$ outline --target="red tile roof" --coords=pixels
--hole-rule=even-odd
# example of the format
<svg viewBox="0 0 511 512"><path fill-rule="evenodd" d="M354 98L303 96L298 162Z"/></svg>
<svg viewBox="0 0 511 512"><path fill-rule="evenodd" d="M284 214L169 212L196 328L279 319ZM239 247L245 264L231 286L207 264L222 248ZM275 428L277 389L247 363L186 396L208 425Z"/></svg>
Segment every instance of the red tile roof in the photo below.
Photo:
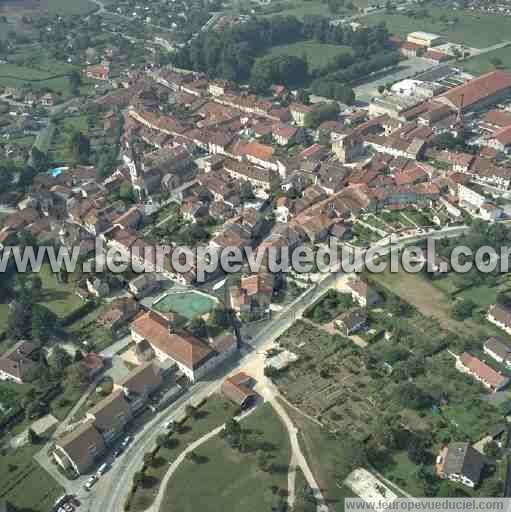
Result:
<svg viewBox="0 0 511 512"><path fill-rule="evenodd" d="M243 153L246 155L251 156L259 160L268 161L273 157L273 148L270 146L262 144L255 142L250 142L243 147Z"/></svg>
<svg viewBox="0 0 511 512"><path fill-rule="evenodd" d="M210 357L213 353L210 347L200 340L189 333L182 332L176 333L170 331L168 322L158 315L152 312L148 312L135 319L131 326L134 331L148 341L152 345L173 359L181 363L191 369L197 368Z"/></svg>
<svg viewBox="0 0 511 512"><path fill-rule="evenodd" d="M424 57L428 59L434 60L438 62L442 62L443 61L448 60L452 57L448 55L448 54L434 50L431 50L427 51Z"/></svg>
<svg viewBox="0 0 511 512"><path fill-rule="evenodd" d="M461 363L479 378L487 383L494 388L497 388L503 385L507 379L485 363L468 353L463 353L460 357Z"/></svg>
<svg viewBox="0 0 511 512"><path fill-rule="evenodd" d="M495 137L498 142L505 146L511 144L511 126L507 126L495 132Z"/></svg>
<svg viewBox="0 0 511 512"><path fill-rule="evenodd" d="M511 126L511 112L504 111L498 110L493 110L488 112L483 119L483 122L493 126L502 127Z"/></svg>
<svg viewBox="0 0 511 512"><path fill-rule="evenodd" d="M469 81L465 84L458 86L439 96L437 100L445 103L449 105L453 108L459 108L463 99L463 108L467 109L473 105L483 100L493 96L507 89L511 89L511 74L505 72L500 70L496 70Z"/></svg>

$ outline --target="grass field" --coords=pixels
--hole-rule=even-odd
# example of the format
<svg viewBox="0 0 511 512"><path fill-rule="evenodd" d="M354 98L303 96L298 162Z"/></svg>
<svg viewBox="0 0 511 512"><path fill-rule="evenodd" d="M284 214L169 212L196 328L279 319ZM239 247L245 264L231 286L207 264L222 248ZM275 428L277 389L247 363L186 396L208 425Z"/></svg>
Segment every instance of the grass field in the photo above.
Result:
<svg viewBox="0 0 511 512"><path fill-rule="evenodd" d="M332 15L328 8L326 1L320 0L292 0L278 3L283 7L278 12L273 3L270 5L272 12L268 14L263 14L263 16L273 16L277 15L290 16L295 16L301 19L306 16L315 15L320 15L330 17L340 17L349 15L353 15L356 11L345 8L340 10L336 15ZM232 10L237 12L242 8L247 9L251 5L245 0L234 0ZM371 0L353 0L352 3L355 8L364 8L373 3ZM346 6L349 4L346 1Z"/></svg>
<svg viewBox="0 0 511 512"><path fill-rule="evenodd" d="M0 462L0 501L8 501L15 505L18 510L24 510L32 512L46 512L51 510L56 499L64 493L64 489L42 468L38 465L32 456L43 447L29 445L1 457Z"/></svg>
<svg viewBox="0 0 511 512"><path fill-rule="evenodd" d="M14 64L0 64L0 86L5 87L15 87L20 88L22 87L31 86L36 89L40 89L47 88L56 93L66 94L69 88L69 82L66 76L60 76L52 79L56 74L61 74L61 72L57 73L45 71L25 66L21 66Z"/></svg>
<svg viewBox="0 0 511 512"><path fill-rule="evenodd" d="M71 336L78 342L87 340L93 347L94 351L99 352L110 346L114 341L113 333L108 329L98 324L97 321L98 316L104 311L104 308L98 307L84 317L70 325L69 325L67 329Z"/></svg>
<svg viewBox="0 0 511 512"><path fill-rule="evenodd" d="M9 305L6 303L1 303L0 306L0 333L4 331L7 327L8 319L10 310L9 309Z"/></svg>
<svg viewBox="0 0 511 512"><path fill-rule="evenodd" d="M398 273L391 273L388 268L385 272L371 275L373 279L417 308L423 315L437 319L444 328L456 333L463 333L470 336L478 335L483 336L491 334L489 326L482 325L473 320L456 321L452 315L453 299L445 294L445 293L419 274L412 274L402 271Z"/></svg>
<svg viewBox="0 0 511 512"><path fill-rule="evenodd" d="M70 1L62 0L45 0L41 2L42 8L53 14L58 14L63 16L70 15L83 15L92 13L98 8L96 4L89 0L74 0Z"/></svg>
<svg viewBox="0 0 511 512"><path fill-rule="evenodd" d="M370 24L385 22L390 32L400 36L405 36L410 32L419 30L436 33L447 37L450 42L459 43L478 48L483 48L511 39L511 18L503 16L482 14L458 10L454 11L449 9L426 7L431 17L418 19L402 14L389 14L383 13L369 16L364 20ZM450 20L447 23L439 18ZM454 22L455 18L459 21Z"/></svg>
<svg viewBox="0 0 511 512"><path fill-rule="evenodd" d="M296 0L298 1L287 2L283 2L283 9L277 12L263 15L265 17L269 17L277 15L288 16L294 16L302 20L305 16L314 15L319 15L328 16L329 12L326 4L318 0Z"/></svg>
<svg viewBox="0 0 511 512"><path fill-rule="evenodd" d="M269 405L263 405L242 423L243 428L250 430L250 439L257 443L264 442L271 448L272 461L281 468L271 473L264 472L258 468L256 453L242 453L229 447L225 440L219 437L213 439L198 449L197 453L204 458L204 463L197 464L187 460L180 466L167 488L162 509L177 512L195 512L201 510L214 512L242 510L253 512L266 512L282 501L278 492L273 493L272 488L287 492L287 472L290 456L289 438L284 427ZM194 486L189 485L193 480Z"/></svg>
<svg viewBox="0 0 511 512"><path fill-rule="evenodd" d="M40 89L47 88L66 97L70 94L69 82L67 76L71 71L79 69L78 67L55 59L48 50L37 45L32 44L28 44L24 46L17 48L15 53L9 57L9 63L4 64L0 64L0 85L16 87L30 86L35 89ZM88 84L84 79L84 87Z"/></svg>
<svg viewBox="0 0 511 512"><path fill-rule="evenodd" d="M336 475L344 470L337 465L342 458L339 455L339 442L317 424L302 415L292 408L283 403L283 404L296 427L298 428L300 433L299 440L312 472L315 476L319 486L323 491L326 500L339 512L344 512L344 498L353 497L357 495L349 488L338 482Z"/></svg>
<svg viewBox="0 0 511 512"><path fill-rule="evenodd" d="M41 268L39 275L42 279L43 291L43 296L41 303L47 307L61 318L72 312L83 304L82 299L75 294L73 288L73 283L58 283L55 276L52 272L49 264L44 264Z"/></svg>
<svg viewBox="0 0 511 512"><path fill-rule="evenodd" d="M477 75L489 72L495 69L495 67L491 60L498 59L502 62L502 69L511 69L511 50L509 47L505 47L477 56L473 57L462 62L460 65L466 72Z"/></svg>
<svg viewBox="0 0 511 512"><path fill-rule="evenodd" d="M132 499L130 510L138 511L142 511L148 508L154 500L159 489L161 480L165 474L168 468L168 463L172 461L191 443L197 440L208 432L221 425L235 413L235 408L233 404L217 396L213 396L208 399L201 408L197 419L188 418L184 423L182 432L174 434L174 438L178 441L177 445L173 448L162 447L158 452L157 459L163 463L148 467L146 474L151 485L142 486L138 488Z"/></svg>
<svg viewBox="0 0 511 512"><path fill-rule="evenodd" d="M323 44L312 41L304 41L291 44L272 47L269 55L277 56L284 55L288 55L300 57L304 54L306 54L310 69L316 69L324 67L327 64L336 56L342 54L351 53L351 49L348 47L329 44Z"/></svg>
<svg viewBox="0 0 511 512"><path fill-rule="evenodd" d="M418 466L413 463L409 458L406 452L400 451L392 452L392 460L388 462L384 470L384 476L389 480L413 496L419 497L424 495L424 486L417 476Z"/></svg>
<svg viewBox="0 0 511 512"><path fill-rule="evenodd" d="M72 133L76 130L78 130L85 134L89 134L89 127L87 115L76 115L60 119L56 124L56 128L48 154L51 161L56 163L63 164L71 162L71 157L69 149L69 140Z"/></svg>

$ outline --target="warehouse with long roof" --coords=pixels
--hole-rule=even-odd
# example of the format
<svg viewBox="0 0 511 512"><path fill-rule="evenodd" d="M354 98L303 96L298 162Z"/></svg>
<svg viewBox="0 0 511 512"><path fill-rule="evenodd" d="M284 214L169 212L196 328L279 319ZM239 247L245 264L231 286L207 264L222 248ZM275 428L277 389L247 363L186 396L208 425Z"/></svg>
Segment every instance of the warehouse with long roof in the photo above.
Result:
<svg viewBox="0 0 511 512"><path fill-rule="evenodd" d="M451 89L435 98L435 102L440 102L457 111L461 107L464 112L481 110L507 99L511 96L511 74L500 70L496 70L473 79L462 85Z"/></svg>

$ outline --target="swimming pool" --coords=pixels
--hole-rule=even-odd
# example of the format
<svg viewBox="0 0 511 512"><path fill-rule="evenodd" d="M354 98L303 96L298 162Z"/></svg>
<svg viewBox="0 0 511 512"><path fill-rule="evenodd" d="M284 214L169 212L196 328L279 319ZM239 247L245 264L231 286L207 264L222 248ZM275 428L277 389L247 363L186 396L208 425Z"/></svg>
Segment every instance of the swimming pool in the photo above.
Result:
<svg viewBox="0 0 511 512"><path fill-rule="evenodd" d="M52 168L50 172L53 177L58 177L63 171L67 169L66 167L59 167L55 168Z"/></svg>
<svg viewBox="0 0 511 512"><path fill-rule="evenodd" d="M201 292L195 291L172 291L153 304L153 308L157 311L164 313L174 312L190 320L204 315L212 311L218 303L217 299Z"/></svg>

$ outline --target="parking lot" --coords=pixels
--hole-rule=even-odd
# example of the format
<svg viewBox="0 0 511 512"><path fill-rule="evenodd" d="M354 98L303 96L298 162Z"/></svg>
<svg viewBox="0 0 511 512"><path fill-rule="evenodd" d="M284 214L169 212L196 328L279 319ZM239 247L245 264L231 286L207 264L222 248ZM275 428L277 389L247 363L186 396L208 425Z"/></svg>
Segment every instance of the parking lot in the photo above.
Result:
<svg viewBox="0 0 511 512"><path fill-rule="evenodd" d="M410 58L401 62L397 68L390 69L385 73L379 73L373 80L355 87L354 88L357 100L365 102L369 102L374 97L378 95L378 86L413 77L421 73L439 66L428 59L416 58Z"/></svg>

